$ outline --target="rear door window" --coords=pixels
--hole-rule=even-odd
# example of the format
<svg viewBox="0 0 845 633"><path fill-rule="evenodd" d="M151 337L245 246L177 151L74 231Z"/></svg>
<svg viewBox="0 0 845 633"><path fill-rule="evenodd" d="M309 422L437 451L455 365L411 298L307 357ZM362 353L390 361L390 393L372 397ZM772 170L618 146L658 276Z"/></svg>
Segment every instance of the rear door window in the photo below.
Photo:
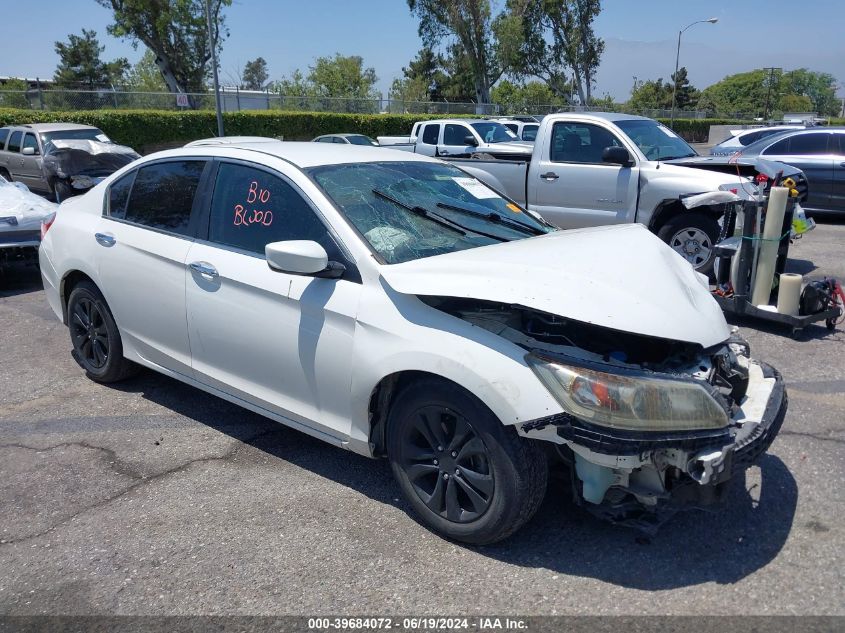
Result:
<svg viewBox="0 0 845 633"><path fill-rule="evenodd" d="M439 131L439 124L428 124L423 127L422 142L425 144L436 145L438 141Z"/></svg>
<svg viewBox="0 0 845 633"><path fill-rule="evenodd" d="M16 153L20 151L21 143L22 131L13 131L9 139L8 144L7 151Z"/></svg>
<svg viewBox="0 0 845 633"><path fill-rule="evenodd" d="M809 133L807 134L797 134L781 140L771 146L762 153L765 155L823 155L829 153L828 144L829 133Z"/></svg>
<svg viewBox="0 0 845 633"><path fill-rule="evenodd" d="M268 243L290 240L312 240L326 244L327 229L300 192L280 176L245 165L223 162L218 169L212 202L209 230L209 241L262 255Z"/></svg>
<svg viewBox="0 0 845 633"><path fill-rule="evenodd" d="M188 236L190 218L195 196L206 161L200 160L186 160L184 161L169 161L141 167L137 172L126 207L124 220L152 228Z"/></svg>

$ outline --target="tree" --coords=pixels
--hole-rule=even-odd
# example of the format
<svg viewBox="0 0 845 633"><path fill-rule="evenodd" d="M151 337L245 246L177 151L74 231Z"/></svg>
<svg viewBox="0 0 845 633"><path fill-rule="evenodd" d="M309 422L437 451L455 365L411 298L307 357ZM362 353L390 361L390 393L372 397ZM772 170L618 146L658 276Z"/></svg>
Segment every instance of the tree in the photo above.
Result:
<svg viewBox="0 0 845 633"><path fill-rule="evenodd" d="M324 97L337 97L367 99L376 99L381 96L374 88L377 78L373 67L363 68L363 59L359 56L343 56L337 53L332 57L323 57L317 58L308 75L308 80L313 87L316 95Z"/></svg>
<svg viewBox="0 0 845 633"><path fill-rule="evenodd" d="M803 68L783 73L781 84L783 88L781 92L785 95L802 96L808 98L811 103L811 110L816 112L823 116L835 116L839 113L841 105L840 101L836 96L837 83L835 78L828 73L816 72Z"/></svg>
<svg viewBox="0 0 845 633"><path fill-rule="evenodd" d="M673 73L671 76L672 81L676 86L675 104L677 109L682 110L692 109L695 105L698 99L700 92L690 84L687 75L687 70L684 66L678 70L677 76ZM671 97L670 102L667 108L671 108Z"/></svg>
<svg viewBox="0 0 845 633"><path fill-rule="evenodd" d="M521 85L512 82L504 78L495 85L491 92L492 102L502 107L507 114L527 114L533 112L537 112L538 106L564 106L564 101L555 95L545 83L538 81L534 81Z"/></svg>
<svg viewBox="0 0 845 633"><path fill-rule="evenodd" d="M501 77L503 70L497 58L495 46L496 26L492 17L490 0L407 0L409 9L419 20L419 34L426 46L432 49L446 38L453 39L461 46L471 72L476 103L489 103L491 86Z"/></svg>
<svg viewBox="0 0 845 633"><path fill-rule="evenodd" d="M13 78L6 78L0 85L0 107L9 108L30 109L30 103L27 96L28 84L25 80Z"/></svg>
<svg viewBox="0 0 845 633"><path fill-rule="evenodd" d="M126 88L132 91L143 92L167 92L167 87L155 62L155 56L151 50L147 49L141 58L129 71L126 76Z"/></svg>
<svg viewBox="0 0 845 633"><path fill-rule="evenodd" d="M656 80L638 81L635 88L632 90L631 97L628 102L628 108L636 112L655 109L667 109L671 108L672 96L672 84L669 82L664 82L661 77Z"/></svg>
<svg viewBox="0 0 845 633"><path fill-rule="evenodd" d="M558 96L568 96L568 86L567 73L571 72L581 105L586 105L590 102L596 74L605 45L603 40L595 35L592 24L601 11L600 0L507 0L512 15L520 20L523 32L523 42L518 55L518 63L509 65L545 80Z"/></svg>
<svg viewBox="0 0 845 633"><path fill-rule="evenodd" d="M209 71L208 63L211 57L206 16L206 0L96 0L100 5L113 10L114 23L107 28L112 36L129 39L136 47L140 41L150 49L155 57L155 62L168 88L171 93L204 91L206 78ZM227 35L221 8L231 5L231 0L209 0L214 31L213 36L219 51L221 47L221 39Z"/></svg>
<svg viewBox="0 0 845 633"><path fill-rule="evenodd" d="M81 35L69 35L67 43L55 42L55 51L59 56L60 60L54 75L56 85L63 87L85 88L89 90L118 83L122 80L124 74L129 68L129 62L124 58L119 58L110 62L105 62L100 59L100 55L106 48L100 45L95 31L83 29Z"/></svg>
<svg viewBox="0 0 845 633"><path fill-rule="evenodd" d="M262 57L259 57L254 60L247 62L244 67L242 78L241 88L252 90L262 90L265 86L269 77L266 60Z"/></svg>

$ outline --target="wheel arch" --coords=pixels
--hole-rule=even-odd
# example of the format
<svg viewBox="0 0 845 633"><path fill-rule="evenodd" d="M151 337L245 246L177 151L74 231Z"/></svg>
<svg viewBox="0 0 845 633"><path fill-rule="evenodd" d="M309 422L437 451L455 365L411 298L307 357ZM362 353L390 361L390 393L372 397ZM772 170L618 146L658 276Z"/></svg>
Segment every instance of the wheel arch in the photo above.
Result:
<svg viewBox="0 0 845 633"><path fill-rule="evenodd" d="M60 282L59 292L61 300L62 314L62 321L66 326L68 323L68 302L72 291L80 282L87 281L91 282L95 287L99 288L91 276L79 269L74 269L65 273Z"/></svg>
<svg viewBox="0 0 845 633"><path fill-rule="evenodd" d="M649 221L648 228L656 234L668 222L674 218L686 213L700 213L711 217L717 220L723 215L724 210L718 206L705 205L691 209L686 209L678 198L673 199L666 199L659 203Z"/></svg>

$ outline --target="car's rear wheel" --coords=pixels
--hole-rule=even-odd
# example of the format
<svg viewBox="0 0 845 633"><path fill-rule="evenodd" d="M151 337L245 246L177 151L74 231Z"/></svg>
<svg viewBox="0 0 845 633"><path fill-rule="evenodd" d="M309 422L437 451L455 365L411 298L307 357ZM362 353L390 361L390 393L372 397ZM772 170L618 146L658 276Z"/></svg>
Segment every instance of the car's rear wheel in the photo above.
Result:
<svg viewBox="0 0 845 633"><path fill-rule="evenodd" d="M114 319L102 294L92 282L82 281L72 289L68 302L68 323L73 350L73 357L91 379L103 383L119 381L137 373L138 366L124 358L121 337Z"/></svg>
<svg viewBox="0 0 845 633"><path fill-rule="evenodd" d="M718 240L721 228L714 218L698 213L683 213L670 219L658 232L659 237L683 257L699 272L707 274L712 270L715 257L715 246Z"/></svg>
<svg viewBox="0 0 845 633"><path fill-rule="evenodd" d="M392 404L388 420L387 453L395 476L406 498L424 524L446 537L473 544L489 544L510 536L533 516L544 497L548 475L547 457L538 447L501 423L483 403L457 385L441 379L431 378L417 381L401 391Z"/></svg>

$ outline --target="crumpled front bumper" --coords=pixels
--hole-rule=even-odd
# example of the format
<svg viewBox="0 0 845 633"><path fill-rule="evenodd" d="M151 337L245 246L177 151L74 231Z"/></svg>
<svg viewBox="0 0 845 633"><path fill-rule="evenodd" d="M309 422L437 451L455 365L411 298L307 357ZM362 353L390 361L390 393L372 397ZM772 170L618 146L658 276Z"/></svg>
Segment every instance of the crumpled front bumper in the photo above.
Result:
<svg viewBox="0 0 845 633"><path fill-rule="evenodd" d="M523 424L522 431L528 437L564 443L570 450L577 480L575 487L577 495L592 510L618 521L635 507L639 510L655 510L669 506L677 507L709 505L721 498L729 480L749 467L768 449L782 426L788 406L788 399L781 374L770 365L749 360L749 385L746 395L732 413L731 422L727 428L709 431L673 432L660 433L624 431L590 424L565 413Z"/></svg>

